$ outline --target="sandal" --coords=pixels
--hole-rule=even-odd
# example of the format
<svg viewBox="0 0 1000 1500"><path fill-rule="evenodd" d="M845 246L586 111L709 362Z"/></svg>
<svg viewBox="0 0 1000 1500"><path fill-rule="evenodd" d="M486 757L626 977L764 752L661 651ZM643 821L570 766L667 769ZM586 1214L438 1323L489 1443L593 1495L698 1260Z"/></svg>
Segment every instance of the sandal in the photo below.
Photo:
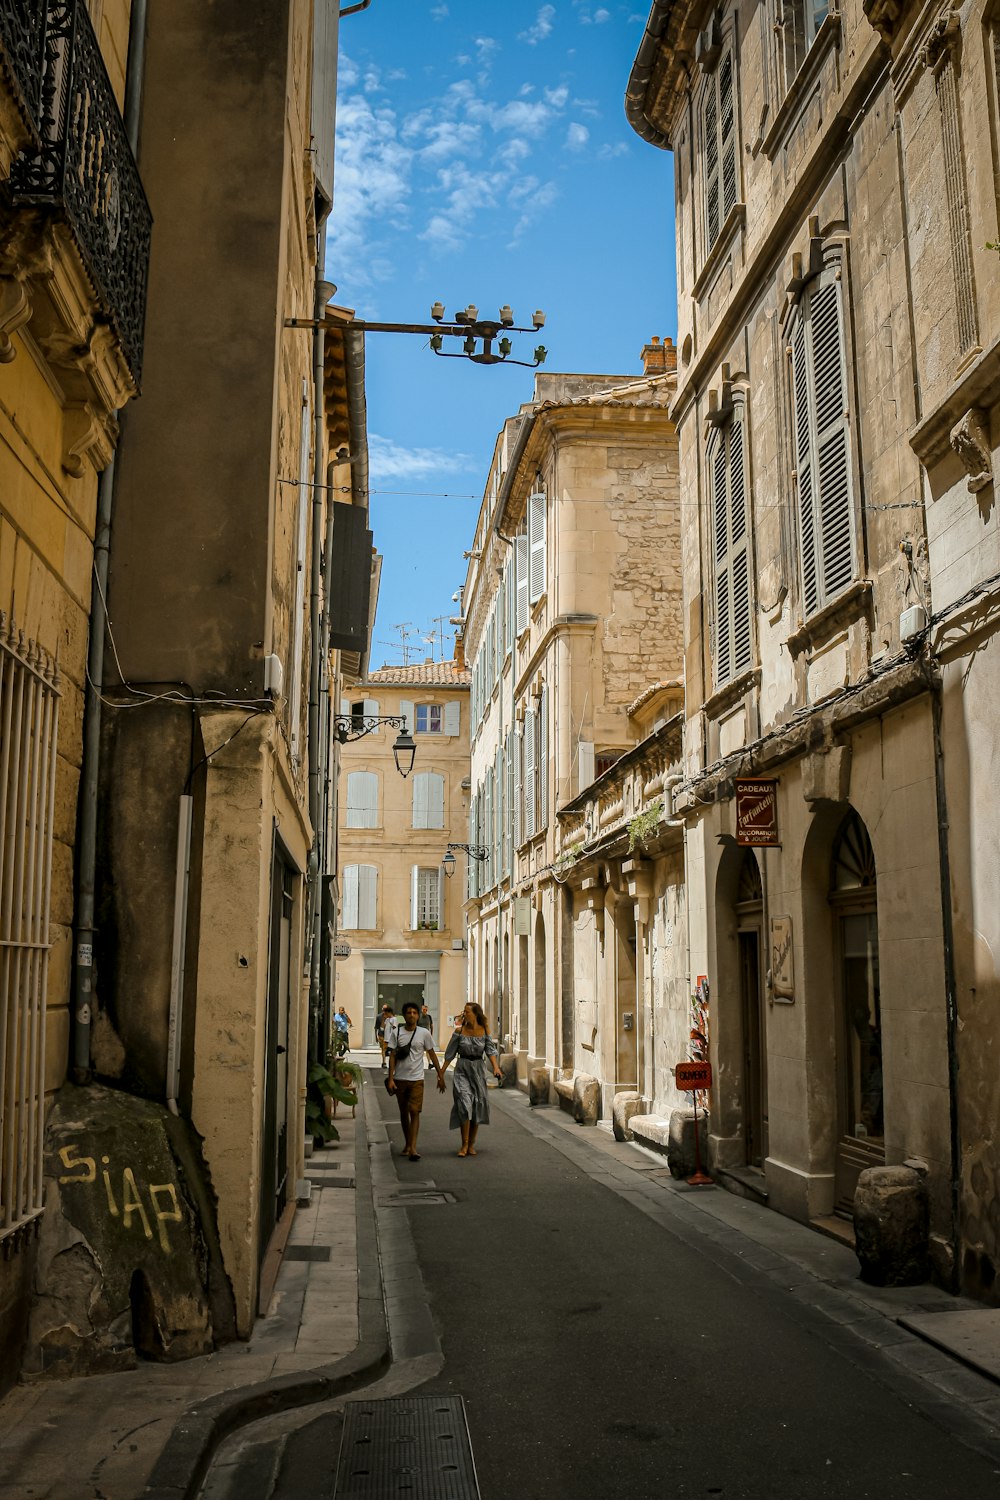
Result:
<svg viewBox="0 0 1000 1500"><path fill-rule="evenodd" d="M457 1153L458 1157L466 1157L469 1153L467 1147L461 1147Z"/></svg>

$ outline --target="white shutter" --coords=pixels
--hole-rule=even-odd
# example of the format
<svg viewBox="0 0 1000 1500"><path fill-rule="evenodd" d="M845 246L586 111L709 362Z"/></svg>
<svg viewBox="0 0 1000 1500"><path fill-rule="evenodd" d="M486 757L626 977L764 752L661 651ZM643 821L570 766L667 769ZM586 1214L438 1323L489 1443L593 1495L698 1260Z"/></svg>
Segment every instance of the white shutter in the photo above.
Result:
<svg viewBox="0 0 1000 1500"><path fill-rule="evenodd" d="M505 566L505 601L506 607L504 628L505 634L505 656L510 654L514 644L516 613L515 559L515 552L513 548Z"/></svg>
<svg viewBox="0 0 1000 1500"><path fill-rule="evenodd" d="M366 717L377 717L379 713L379 705L378 701L367 698L363 700L363 712Z"/></svg>
<svg viewBox="0 0 1000 1500"><path fill-rule="evenodd" d="M437 773L427 773L428 778L427 801L428 820L425 826L434 829L444 829L444 804L445 782L444 777Z"/></svg>
<svg viewBox="0 0 1000 1500"><path fill-rule="evenodd" d="M377 926L377 871L374 866L358 866L358 928L364 930L374 930Z"/></svg>
<svg viewBox="0 0 1000 1500"><path fill-rule="evenodd" d="M505 810L505 801L504 797L505 781L504 758L502 744L498 743L495 759L495 793L494 874L498 884L502 873L502 853L504 834Z"/></svg>
<svg viewBox="0 0 1000 1500"><path fill-rule="evenodd" d="M528 539L526 534L519 534L515 539L516 591L516 632L518 636L527 628L529 611L528 602Z"/></svg>
<svg viewBox="0 0 1000 1500"><path fill-rule="evenodd" d="M345 717L350 718L351 714L351 706L350 701L346 698L341 698L340 703L340 714Z"/></svg>
<svg viewBox="0 0 1000 1500"><path fill-rule="evenodd" d="M399 706L399 715L405 718L406 722L406 730L412 736L415 731L415 720L414 705L412 701L405 700L401 700Z"/></svg>
<svg viewBox="0 0 1000 1500"><path fill-rule="evenodd" d="M513 734L513 778L514 782L513 795L513 841L514 849L518 848L522 841L522 758L523 744L522 735L515 730Z"/></svg>
<svg viewBox="0 0 1000 1500"><path fill-rule="evenodd" d="M460 734L461 703L452 701L445 704L444 719L444 731L446 735L456 737Z"/></svg>
<svg viewBox="0 0 1000 1500"><path fill-rule="evenodd" d="M347 774L347 804L346 827L369 829L378 827L378 778L376 773L372 772L357 771Z"/></svg>
<svg viewBox="0 0 1000 1500"><path fill-rule="evenodd" d="M539 817L539 828L547 828L549 819L548 794L548 745L549 741L548 718L548 694L547 687L543 687L540 700L537 739L538 748L537 767Z"/></svg>
<svg viewBox="0 0 1000 1500"><path fill-rule="evenodd" d="M538 601L546 591L546 497L544 493L537 492L530 495L528 501L528 515L529 573L530 577L529 598L532 604Z"/></svg>
<svg viewBox="0 0 1000 1500"><path fill-rule="evenodd" d="M506 816L504 822L504 873L509 876L512 868L513 836L516 803L514 787L514 755L516 743L513 731L509 731L506 737L505 760L506 767L505 778L505 802Z"/></svg>
<svg viewBox="0 0 1000 1500"><path fill-rule="evenodd" d="M533 710L527 710L525 715L524 732L523 801L524 805L523 824L523 837L528 840L535 832L535 798L536 792L535 769L536 764L535 749L535 715Z"/></svg>
<svg viewBox="0 0 1000 1500"><path fill-rule="evenodd" d="M420 917L419 903L420 891L420 871L418 865L412 865L411 870L410 911L410 930L418 930Z"/></svg>
<svg viewBox="0 0 1000 1500"><path fill-rule="evenodd" d="M359 926L359 867L354 865L344 867L341 897L341 927L346 930L356 930Z"/></svg>
<svg viewBox="0 0 1000 1500"><path fill-rule="evenodd" d="M595 780L595 747L593 742L579 741L578 746L578 781L577 792L581 792Z"/></svg>
<svg viewBox="0 0 1000 1500"><path fill-rule="evenodd" d="M443 865L439 865L437 871L437 917L439 928L444 931L447 927L446 916L446 892L447 888Z"/></svg>

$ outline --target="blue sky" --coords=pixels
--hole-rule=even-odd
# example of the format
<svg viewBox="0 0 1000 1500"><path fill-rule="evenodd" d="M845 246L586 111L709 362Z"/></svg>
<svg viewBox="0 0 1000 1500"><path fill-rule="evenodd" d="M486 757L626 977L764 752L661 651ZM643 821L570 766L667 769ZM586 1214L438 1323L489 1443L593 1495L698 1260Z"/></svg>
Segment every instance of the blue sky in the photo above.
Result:
<svg viewBox="0 0 1000 1500"><path fill-rule="evenodd" d="M626 123L622 99L649 9L646 0L598 5L590 1L374 0L369 9L342 21L335 197L327 254L327 276L339 286L335 301L372 320L425 322L439 297L452 312L474 301L484 317L509 302L522 325L536 308L545 310L549 371L639 372L639 351L650 335L676 332L671 157L641 142ZM451 595L460 585L497 432L506 417L532 396L533 372L436 358L421 338L376 333L367 338L367 399L375 544L385 557L371 665L401 661L398 625L409 622L414 660L423 660L435 618L455 613ZM521 335L514 356L530 360L536 338Z"/></svg>

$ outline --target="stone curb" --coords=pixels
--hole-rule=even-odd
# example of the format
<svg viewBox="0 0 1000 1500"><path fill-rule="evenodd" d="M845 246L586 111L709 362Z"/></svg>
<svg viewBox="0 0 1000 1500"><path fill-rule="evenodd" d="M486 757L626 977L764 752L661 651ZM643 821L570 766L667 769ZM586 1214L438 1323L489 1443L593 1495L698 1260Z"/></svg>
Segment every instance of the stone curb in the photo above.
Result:
<svg viewBox="0 0 1000 1500"><path fill-rule="evenodd" d="M204 1399L189 1408L177 1421L143 1491L143 1500L193 1500L221 1443L241 1426L281 1412L333 1399L369 1385L392 1361L385 1310L372 1189L363 1090L358 1093L361 1127L355 1147L359 1317L359 1341L352 1353L335 1362L304 1373L280 1376Z"/></svg>

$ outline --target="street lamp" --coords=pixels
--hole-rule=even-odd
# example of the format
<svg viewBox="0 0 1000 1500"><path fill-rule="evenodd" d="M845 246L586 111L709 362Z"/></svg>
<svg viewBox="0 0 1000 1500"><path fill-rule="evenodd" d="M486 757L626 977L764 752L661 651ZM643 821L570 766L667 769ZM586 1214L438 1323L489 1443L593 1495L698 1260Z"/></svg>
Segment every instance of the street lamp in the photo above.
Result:
<svg viewBox="0 0 1000 1500"><path fill-rule="evenodd" d="M358 715L334 715L334 730L341 744L361 738L385 725L397 727L400 731L392 747L397 772L405 779L412 772L416 748L415 742L407 729L407 718L402 716Z"/></svg>
<svg viewBox="0 0 1000 1500"><path fill-rule="evenodd" d="M443 302L437 301L431 306L431 316L439 326L431 332L430 347L435 354L444 357L458 358L465 357L478 364L490 365L500 363L507 363L535 369L545 361L547 351L542 344L534 349L534 359L531 363L510 358L513 346L507 333L539 331L545 324L545 314L539 309L532 316L532 329L515 326L513 310L506 304L500 308L497 320L479 318L479 310L474 303L455 313L451 326L444 323L445 310ZM445 337L463 337L462 354L444 350L443 345ZM477 352L477 341L482 343L482 349Z"/></svg>
<svg viewBox="0 0 1000 1500"><path fill-rule="evenodd" d="M489 852L487 846L448 842L447 851L442 861L442 865L446 876L450 878L454 873L456 865L455 857L452 851L459 850L466 852L469 857L478 861L486 861Z"/></svg>

